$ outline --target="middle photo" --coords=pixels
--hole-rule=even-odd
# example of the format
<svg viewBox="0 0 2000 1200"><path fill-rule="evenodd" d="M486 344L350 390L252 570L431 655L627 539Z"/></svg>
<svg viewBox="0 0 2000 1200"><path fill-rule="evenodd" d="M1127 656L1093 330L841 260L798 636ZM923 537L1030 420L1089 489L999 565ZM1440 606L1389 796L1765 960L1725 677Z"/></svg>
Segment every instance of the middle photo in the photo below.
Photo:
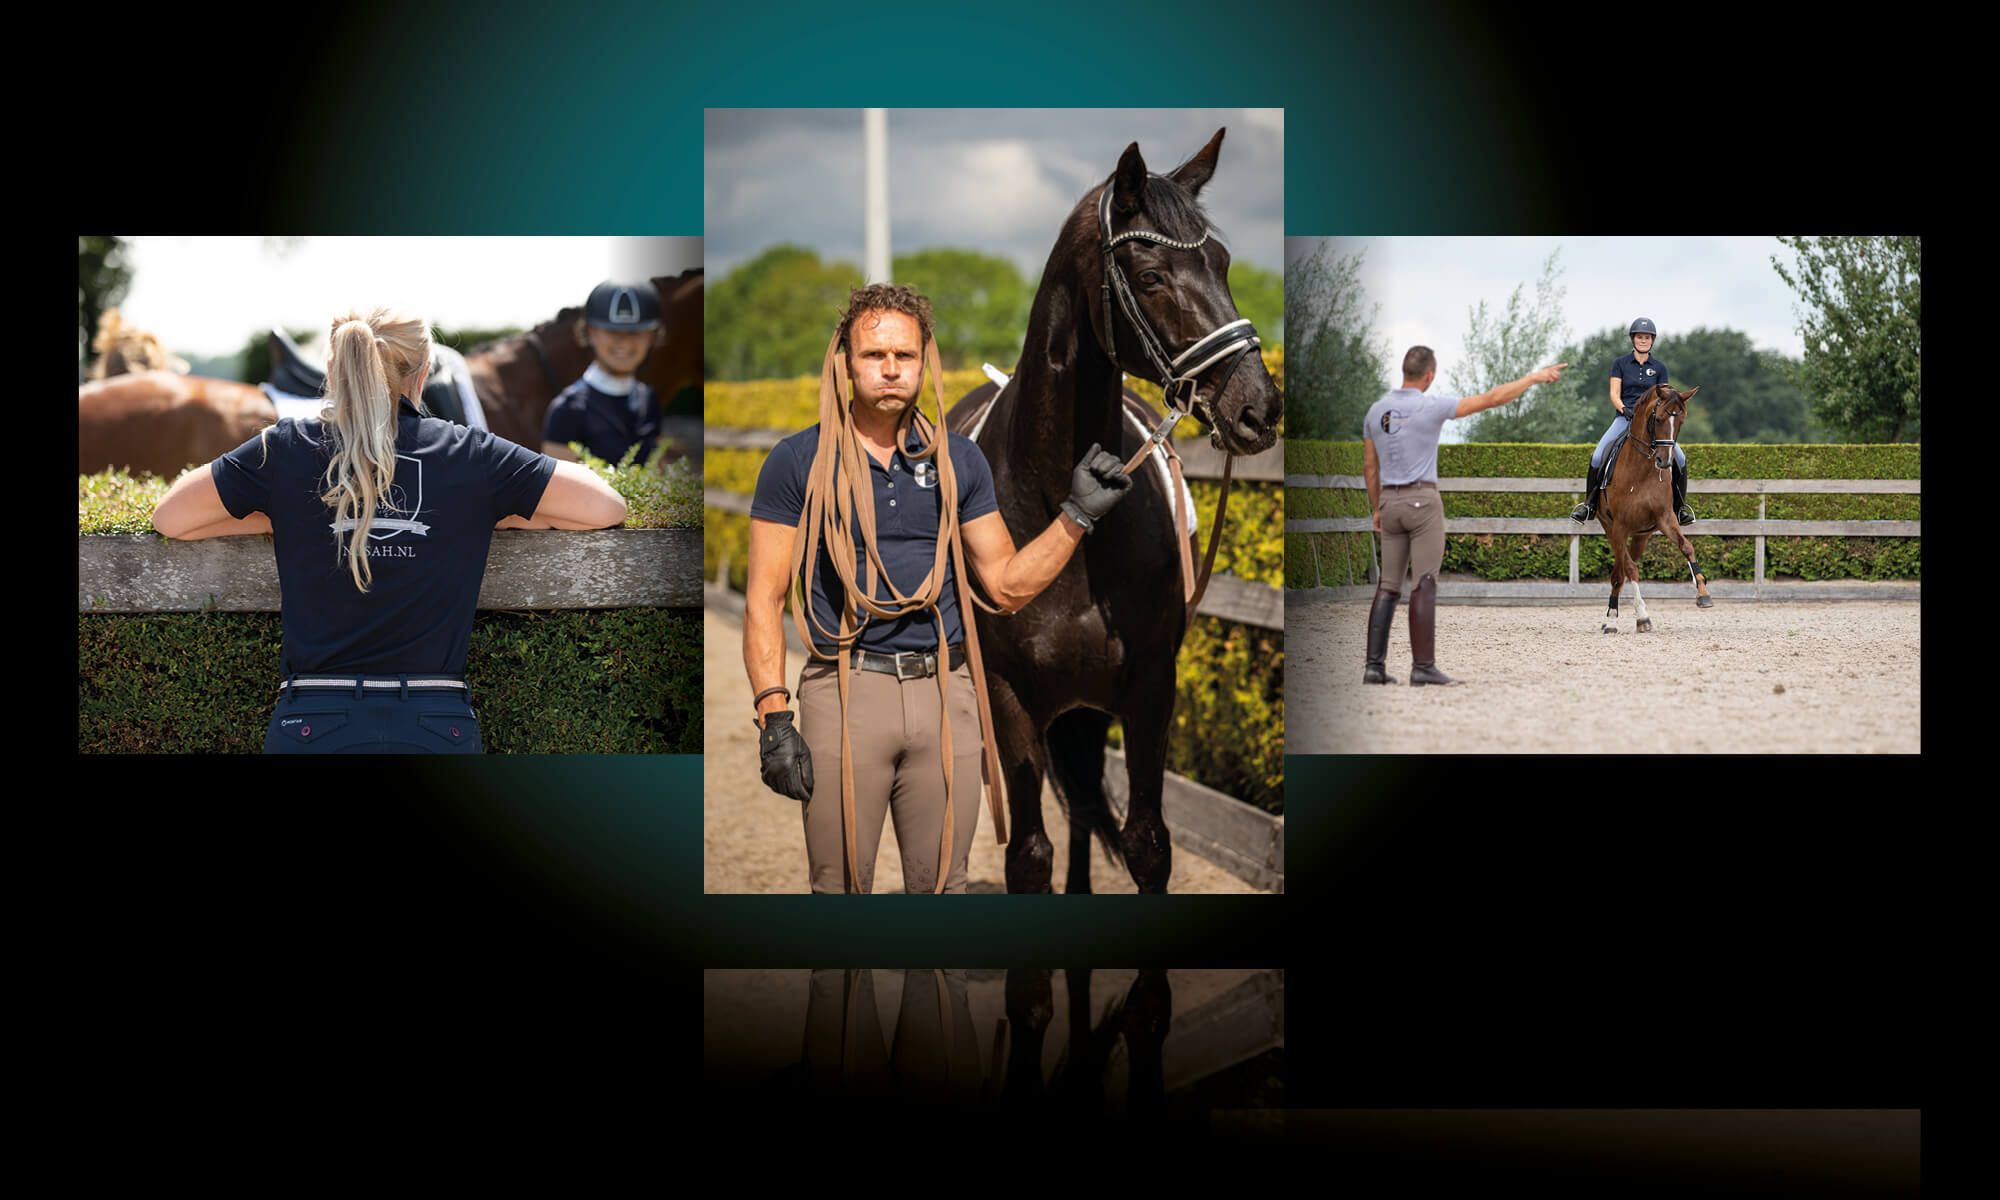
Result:
<svg viewBox="0 0 2000 1200"><path fill-rule="evenodd" d="M1243 110L709 110L705 124L705 575L704 885L708 893L1271 892L1283 891L1283 113Z"/></svg>

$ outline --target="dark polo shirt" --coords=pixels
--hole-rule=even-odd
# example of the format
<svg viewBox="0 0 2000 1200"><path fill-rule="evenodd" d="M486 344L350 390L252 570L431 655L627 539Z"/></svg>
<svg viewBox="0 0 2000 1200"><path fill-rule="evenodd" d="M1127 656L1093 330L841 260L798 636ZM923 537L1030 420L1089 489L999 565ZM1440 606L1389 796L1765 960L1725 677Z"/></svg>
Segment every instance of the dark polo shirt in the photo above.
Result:
<svg viewBox="0 0 2000 1200"><path fill-rule="evenodd" d="M556 460L483 431L420 415L404 401L399 407L392 506L379 504L365 547L373 577L367 594L356 589L345 554L351 534L335 536L332 510L320 497L331 452L321 421L286 419L212 463L212 475L225 509L239 519L259 510L269 515L281 589L284 673L461 674L494 524L509 514L532 517L555 470Z"/></svg>
<svg viewBox="0 0 2000 1200"><path fill-rule="evenodd" d="M868 458L879 553L889 580L877 580L876 599L892 599L887 583L891 579L905 595L911 594L932 568L942 510L934 459L913 461L898 451L887 468ZM803 517L807 478L819 445L820 427L816 425L781 441L766 459L757 481L751 516L796 528ZM997 510L997 498L989 464L975 443L952 434L947 447L958 485L960 525ZM933 615L927 611L896 619L868 618L857 645L864 649L882 652L936 650L937 634ZM839 576L822 545L816 578L811 583L815 643L829 653L833 643L822 640L818 629L839 629L840 610L828 597L844 595ZM958 606L954 564L947 554L946 575L938 607L948 643L962 642L964 634ZM865 547L856 545L856 586L865 586L867 563ZM914 436L906 444L912 451L921 447Z"/></svg>
<svg viewBox="0 0 2000 1200"><path fill-rule="evenodd" d="M660 405L656 392L647 384L635 381L631 394L622 396L600 391L581 378L553 399L545 417L544 441L560 444L581 443L597 457L616 465L635 444L640 448L634 461L643 463L656 447L660 431Z"/></svg>
<svg viewBox="0 0 2000 1200"><path fill-rule="evenodd" d="M1637 363L1634 353L1627 353L1613 362L1611 375L1621 383L1621 404L1628 413L1649 388L1668 382L1668 367L1656 356L1650 354L1645 364Z"/></svg>

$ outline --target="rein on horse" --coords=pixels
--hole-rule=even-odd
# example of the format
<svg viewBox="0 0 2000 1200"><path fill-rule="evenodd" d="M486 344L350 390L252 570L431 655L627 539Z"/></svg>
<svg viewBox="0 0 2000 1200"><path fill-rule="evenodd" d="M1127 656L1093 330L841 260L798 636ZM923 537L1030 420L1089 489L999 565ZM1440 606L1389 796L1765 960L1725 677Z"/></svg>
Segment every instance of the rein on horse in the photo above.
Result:
<svg viewBox="0 0 2000 1200"><path fill-rule="evenodd" d="M1126 241L1146 241L1180 250L1197 250L1210 238L1207 230L1194 242L1181 242L1151 230L1130 230L1113 236L1110 209L1113 184L1107 183L1100 193L1097 210L1102 242L1103 276L1101 286L1107 356L1122 370L1116 351L1114 295L1138 335L1141 348L1159 376L1167 415L1122 469L1130 476L1156 444L1167 454L1172 482L1175 538L1180 549L1187 623L1191 623L1210 577L1226 511L1235 454L1226 452L1222 485L1210 541L1198 578L1194 571L1185 526L1183 498L1186 494L1181 460L1168 437L1178 421L1203 408L1211 430L1219 429L1215 407L1201 403L1197 393L1201 374L1227 357L1228 363L1211 395L1219 399L1244 357L1262 343L1248 317L1225 323L1171 359L1143 313L1123 271L1115 261L1114 248Z"/></svg>
<svg viewBox="0 0 2000 1200"><path fill-rule="evenodd" d="M953 561L961 620L980 722L989 802L999 844L1008 842L1000 770L968 582L969 566L962 547L955 471L950 461L943 421L942 373L934 338L926 338L923 361L939 408L934 422L913 405L910 420L923 445L912 453L904 444L906 428L898 426L898 449L914 461L935 457L941 508L939 535L931 570L910 594L903 593L889 577L878 552L869 455L861 445L851 415L852 390L836 333L827 346L820 383L820 439L807 479L804 510L793 540L791 595L796 629L812 657L835 660L841 711L841 794L847 869L855 887L860 889L849 720L852 649L869 617L895 618L930 610L938 631L937 680L941 709L941 756L946 798L938 874L933 894L944 891L954 836L952 745L948 701L948 645L939 607L948 553ZM807 591L817 572L817 559L822 541L842 583L844 592L838 631L820 628ZM856 585L856 548L866 550L865 589ZM832 655L821 653L815 632L836 645ZM887 584L892 599L876 600L878 581Z"/></svg>

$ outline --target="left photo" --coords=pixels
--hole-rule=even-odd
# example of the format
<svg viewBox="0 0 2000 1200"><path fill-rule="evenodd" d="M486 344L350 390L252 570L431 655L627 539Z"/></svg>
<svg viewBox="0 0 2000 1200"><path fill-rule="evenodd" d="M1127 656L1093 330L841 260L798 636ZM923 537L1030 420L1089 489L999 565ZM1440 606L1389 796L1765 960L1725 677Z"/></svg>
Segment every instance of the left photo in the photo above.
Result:
<svg viewBox="0 0 2000 1200"><path fill-rule="evenodd" d="M87 753L671 754L700 752L701 237L444 238L83 236L79 238L79 751Z"/></svg>

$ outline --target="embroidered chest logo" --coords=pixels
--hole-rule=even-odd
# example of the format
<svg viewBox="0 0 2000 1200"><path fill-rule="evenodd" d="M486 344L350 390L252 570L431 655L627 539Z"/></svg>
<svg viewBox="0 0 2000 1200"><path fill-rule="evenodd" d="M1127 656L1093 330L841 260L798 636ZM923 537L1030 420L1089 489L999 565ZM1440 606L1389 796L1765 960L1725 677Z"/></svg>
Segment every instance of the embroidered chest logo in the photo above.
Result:
<svg viewBox="0 0 2000 1200"><path fill-rule="evenodd" d="M1408 419L1407 415L1398 410L1391 409L1384 411L1380 420L1380 427L1383 432L1393 434L1399 432Z"/></svg>
<svg viewBox="0 0 2000 1200"><path fill-rule="evenodd" d="M1650 377L1655 375L1655 370L1649 366L1644 373Z"/></svg>
<svg viewBox="0 0 2000 1200"><path fill-rule="evenodd" d="M921 461L913 464L912 468L916 483L920 488L929 489L936 488L938 477L934 462L926 461Z"/></svg>

